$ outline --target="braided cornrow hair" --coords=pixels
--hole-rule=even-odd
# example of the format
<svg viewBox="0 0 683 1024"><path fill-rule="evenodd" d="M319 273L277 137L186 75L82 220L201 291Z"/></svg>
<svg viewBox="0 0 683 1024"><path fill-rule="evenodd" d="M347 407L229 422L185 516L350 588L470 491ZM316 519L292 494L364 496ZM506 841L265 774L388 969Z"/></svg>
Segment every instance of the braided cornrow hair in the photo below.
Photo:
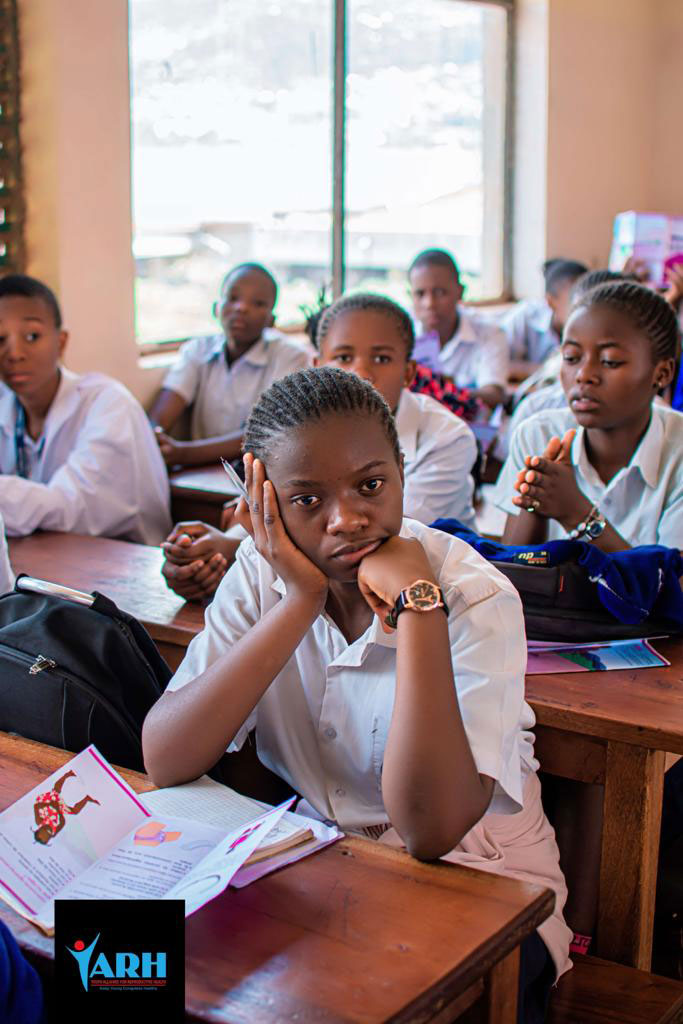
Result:
<svg viewBox="0 0 683 1024"><path fill-rule="evenodd" d="M299 370L276 381L262 394L252 409L245 430L242 449L265 462L278 437L313 420L322 421L326 415L351 413L378 418L398 462L400 462L400 448L394 419L385 400L371 384L354 374L338 368L325 366L315 369Z"/></svg>
<svg viewBox="0 0 683 1024"><path fill-rule="evenodd" d="M631 280L635 280L635 278L624 274L620 272L612 271L605 268L589 271L583 274L576 280L571 290L571 302L572 306L578 304L580 298L586 293L599 285L618 281Z"/></svg>
<svg viewBox="0 0 683 1024"><path fill-rule="evenodd" d="M407 312L399 305L387 297L372 293L358 293L339 298L331 305L325 309L318 323L314 341L316 346L319 350L333 323L342 315L349 312L370 311L382 314L393 320L404 340L406 345L406 359L410 358L413 350L415 339L413 323Z"/></svg>
<svg viewBox="0 0 683 1024"><path fill-rule="evenodd" d="M653 363L668 359L676 359L679 351L679 331L676 316L667 301L654 291L628 279L599 285L580 295L573 305L571 313L580 308L589 309L596 306L610 307L632 320L633 324L648 338L651 346Z"/></svg>

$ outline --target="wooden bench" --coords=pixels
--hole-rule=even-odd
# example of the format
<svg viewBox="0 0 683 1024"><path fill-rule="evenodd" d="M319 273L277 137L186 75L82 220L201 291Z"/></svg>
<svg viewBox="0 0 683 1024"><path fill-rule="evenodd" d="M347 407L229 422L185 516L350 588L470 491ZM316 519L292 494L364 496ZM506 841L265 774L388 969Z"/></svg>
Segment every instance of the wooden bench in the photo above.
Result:
<svg viewBox="0 0 683 1024"><path fill-rule="evenodd" d="M547 1024L676 1024L683 1021L683 983L589 956L578 956L574 962L574 969L563 976L553 993L547 1018Z"/></svg>

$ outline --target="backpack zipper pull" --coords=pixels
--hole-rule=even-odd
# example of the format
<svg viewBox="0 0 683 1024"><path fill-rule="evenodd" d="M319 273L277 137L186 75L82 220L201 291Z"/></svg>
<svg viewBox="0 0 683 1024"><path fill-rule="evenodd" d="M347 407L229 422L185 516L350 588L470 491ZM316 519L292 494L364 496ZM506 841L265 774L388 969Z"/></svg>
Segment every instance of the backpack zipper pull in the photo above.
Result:
<svg viewBox="0 0 683 1024"><path fill-rule="evenodd" d="M41 654L39 654L29 670L29 674L35 675L47 668L56 668L56 662L53 660L45 657Z"/></svg>

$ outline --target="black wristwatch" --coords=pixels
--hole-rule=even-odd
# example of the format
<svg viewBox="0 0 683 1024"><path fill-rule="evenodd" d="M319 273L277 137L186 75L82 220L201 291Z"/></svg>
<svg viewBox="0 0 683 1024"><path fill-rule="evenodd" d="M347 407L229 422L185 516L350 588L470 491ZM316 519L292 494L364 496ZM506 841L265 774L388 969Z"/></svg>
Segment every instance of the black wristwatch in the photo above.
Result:
<svg viewBox="0 0 683 1024"><path fill-rule="evenodd" d="M397 619L401 612L408 609L420 612L429 612L441 607L448 617L448 609L442 589L436 584L428 580L418 579L409 586L401 591L391 611L386 617L386 624L395 629L397 624Z"/></svg>

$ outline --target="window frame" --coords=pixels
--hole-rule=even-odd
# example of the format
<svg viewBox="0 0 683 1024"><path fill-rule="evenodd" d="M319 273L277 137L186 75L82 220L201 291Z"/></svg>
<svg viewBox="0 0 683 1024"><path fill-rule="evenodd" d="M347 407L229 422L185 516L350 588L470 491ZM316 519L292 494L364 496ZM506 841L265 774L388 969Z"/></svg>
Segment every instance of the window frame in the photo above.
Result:
<svg viewBox="0 0 683 1024"><path fill-rule="evenodd" d="M344 293L346 270L346 99L348 56L347 0L332 0L333 55L332 76L332 131L333 135L331 237L332 294L335 299ZM502 290L499 295L469 303L473 306L498 306L512 300L513 252L514 128L515 44L515 0L458 0L468 4L501 8L506 13L506 62L503 161L502 235L503 243L502 274ZM139 352L144 356L177 350L187 338L138 343Z"/></svg>

